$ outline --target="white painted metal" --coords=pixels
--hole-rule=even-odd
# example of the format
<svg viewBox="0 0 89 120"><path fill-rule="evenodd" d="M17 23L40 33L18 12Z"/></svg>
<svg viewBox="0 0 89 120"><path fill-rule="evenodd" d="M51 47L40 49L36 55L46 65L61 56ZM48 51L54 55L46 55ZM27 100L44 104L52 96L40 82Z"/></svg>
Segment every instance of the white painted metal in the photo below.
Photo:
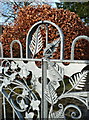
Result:
<svg viewBox="0 0 89 120"><path fill-rule="evenodd" d="M60 36L60 42L61 40L60 49L61 47L60 52L60 60L63 60L64 56L64 36L61 29L54 23L50 21L45 21L47 20L43 21L40 21L34 24L28 32L26 40L26 47L27 45L26 51L26 58L30 58L31 57L30 54L29 48L28 44L29 45L31 41L30 41L32 37L32 35L35 31L39 25L44 24L50 24L54 26L58 31ZM28 54L28 52L29 52L29 53Z"/></svg>
<svg viewBox="0 0 89 120"><path fill-rule="evenodd" d="M81 39L85 40L84 39L88 41L89 43L89 37L84 35L82 35L77 37L73 40L71 50L71 60L74 60L74 49L75 45L78 40L83 40Z"/></svg>
<svg viewBox="0 0 89 120"><path fill-rule="evenodd" d="M48 116L48 106L45 96L44 92L45 94L45 90L47 85L47 62L43 60L45 59L42 59L42 106L41 111L42 109L42 114L41 118L45 118L44 119L46 118L47 120Z"/></svg>
<svg viewBox="0 0 89 120"><path fill-rule="evenodd" d="M0 57L4 58L3 57L3 47L1 41L0 43Z"/></svg>
<svg viewBox="0 0 89 120"><path fill-rule="evenodd" d="M13 120L15 120L15 110L13 109L12 108L13 112Z"/></svg>
<svg viewBox="0 0 89 120"><path fill-rule="evenodd" d="M6 120L6 108L5 97L3 95L3 108L4 116L4 120Z"/></svg>
<svg viewBox="0 0 89 120"><path fill-rule="evenodd" d="M11 58L4 58L3 55L3 49L1 41L0 44L1 55L0 59L1 61L0 72L0 81L2 81L1 85L0 86L0 90L3 95L4 120L5 118L6 120L6 112L5 99L8 101L11 106L13 110L13 120L15 120L15 116L17 115L17 117L21 120L27 120L35 118L35 119L39 118L42 119L46 118L55 119L53 118L63 119L67 120L66 115L66 114L69 110L70 114L70 118L74 120L78 120L82 119L83 113L83 109L87 111L89 108L89 90L84 91L84 87L86 86L89 73L89 69L87 68L89 63L89 61L87 60L74 60L74 49L76 42L80 39L87 39L89 42L89 37L85 36L80 36L74 39L74 42L72 43L71 54L71 60L65 60L63 59L64 55L64 36L61 30L55 23L48 21L40 21L38 22L32 26L28 33L26 40L26 58L23 58L22 47L20 41L16 40L12 41L11 45L10 46L11 54ZM42 25L45 26L46 32L46 47L44 50L44 58L40 59L34 59L33 57L40 51L43 46L40 43L41 47L39 48L38 49L38 44L41 39L39 41L38 34L41 27L42 29ZM53 41L52 43L48 44L48 31L49 33L48 26L50 24L57 28L60 38L57 40ZM60 58L59 60L51 59L50 58L53 53L55 50L55 46L60 43L61 48L60 53ZM13 53L12 48L14 43L18 43L20 47L20 58L13 58ZM41 68L37 67L36 63L34 62L41 62ZM36 39L32 40L32 36L36 31ZM35 44L34 50L31 50L33 46L32 42L34 41L36 45ZM66 66L62 63L65 62L70 62L70 64ZM18 91L18 88L21 92L20 93L16 91ZM65 82L68 82L68 88L65 87L67 87L67 83ZM61 102L61 101L65 100L65 102ZM48 52L46 51L50 51L50 53ZM66 75L66 79L65 81L65 77ZM50 106L49 108L48 110L48 106ZM37 40L38 42L35 41ZM14 98L15 95L15 100ZM74 101L71 100L73 99ZM24 117L23 115L24 112Z"/></svg>
<svg viewBox="0 0 89 120"><path fill-rule="evenodd" d="M13 45L14 43L18 43L20 47L20 56L21 54L20 58L23 58L22 45L20 41L18 40L13 40L10 45L10 48L11 58L13 58L13 49L12 51Z"/></svg>

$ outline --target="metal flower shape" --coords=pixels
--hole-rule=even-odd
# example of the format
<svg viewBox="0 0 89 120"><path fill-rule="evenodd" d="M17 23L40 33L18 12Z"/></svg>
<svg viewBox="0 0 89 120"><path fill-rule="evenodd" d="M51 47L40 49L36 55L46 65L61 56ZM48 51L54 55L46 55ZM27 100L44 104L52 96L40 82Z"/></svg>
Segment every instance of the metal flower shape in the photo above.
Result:
<svg viewBox="0 0 89 120"><path fill-rule="evenodd" d="M19 105L21 109L25 109L29 106L27 105L26 105L23 99L22 99L20 103L19 104Z"/></svg>
<svg viewBox="0 0 89 120"><path fill-rule="evenodd" d="M10 80L6 77L5 76L2 84L2 88L3 86L8 87L6 86L10 84Z"/></svg>
<svg viewBox="0 0 89 120"><path fill-rule="evenodd" d="M39 100L32 100L30 105L32 106L33 110L39 110L39 106L40 102Z"/></svg>
<svg viewBox="0 0 89 120"><path fill-rule="evenodd" d="M12 74L11 74L9 79L11 80L9 81L13 81L15 78L17 73L16 72Z"/></svg>
<svg viewBox="0 0 89 120"><path fill-rule="evenodd" d="M29 75L29 71L24 67L26 66L22 66L21 70L19 70L21 71L17 73L19 74L21 78L25 78Z"/></svg>
<svg viewBox="0 0 89 120"><path fill-rule="evenodd" d="M22 96L26 97L24 96L29 95L29 91L28 91L25 89L23 89Z"/></svg>
<svg viewBox="0 0 89 120"><path fill-rule="evenodd" d="M11 69L15 70L16 68L17 70L17 65L13 60L11 63Z"/></svg>
<svg viewBox="0 0 89 120"><path fill-rule="evenodd" d="M28 119L32 119L34 115L34 113L32 112L28 113L27 111L25 114L25 118Z"/></svg>

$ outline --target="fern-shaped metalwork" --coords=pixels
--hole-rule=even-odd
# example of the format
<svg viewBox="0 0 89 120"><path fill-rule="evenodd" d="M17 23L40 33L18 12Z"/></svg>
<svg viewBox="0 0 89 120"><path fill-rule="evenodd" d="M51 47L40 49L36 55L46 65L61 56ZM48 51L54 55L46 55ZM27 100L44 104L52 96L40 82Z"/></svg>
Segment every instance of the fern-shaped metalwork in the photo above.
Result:
<svg viewBox="0 0 89 120"><path fill-rule="evenodd" d="M78 90L82 90L86 81L86 78L89 71L85 71L78 73L74 75L74 76L69 79L69 81L73 88Z"/></svg>
<svg viewBox="0 0 89 120"><path fill-rule="evenodd" d="M56 94L55 89L52 84L53 83L49 83L45 91L45 96L48 102L50 102L51 105L52 103L52 105L56 103L58 99L57 100L58 96L57 98L57 92Z"/></svg>
<svg viewBox="0 0 89 120"><path fill-rule="evenodd" d="M71 104L64 106L66 105L61 104L60 100L64 99L66 100L68 98L74 99L75 101L77 100L85 106L87 107L87 92L81 91L82 90L83 90L87 77L87 76L89 72L88 69L86 72L85 70L81 72L77 73L76 73L67 79L69 79L70 86L72 86L68 89L70 90L66 90L66 86L64 80L64 69L57 64L58 63L49 62L49 59L48 62L48 77L50 80L50 82L49 82L45 91L45 95L46 99L51 105L49 113L49 118L65 118L65 115L68 110L70 111L72 110L71 114L70 112L70 117L75 120L76 119L82 119L82 112L80 108L78 107L76 103L74 104L71 103ZM56 109L55 106L57 107L58 105L59 110L55 112L54 108L55 109ZM61 89L61 92L59 97L57 92L56 91L56 90L60 92ZM77 92L73 92L74 89L79 90L80 90L80 92L76 91ZM63 83L60 83L61 82Z"/></svg>
<svg viewBox="0 0 89 120"><path fill-rule="evenodd" d="M40 29L40 27L38 27L36 31L34 33L32 37L31 43L30 43L29 47L32 53L32 54L34 58L34 54L35 55L41 50L43 46L42 37Z"/></svg>

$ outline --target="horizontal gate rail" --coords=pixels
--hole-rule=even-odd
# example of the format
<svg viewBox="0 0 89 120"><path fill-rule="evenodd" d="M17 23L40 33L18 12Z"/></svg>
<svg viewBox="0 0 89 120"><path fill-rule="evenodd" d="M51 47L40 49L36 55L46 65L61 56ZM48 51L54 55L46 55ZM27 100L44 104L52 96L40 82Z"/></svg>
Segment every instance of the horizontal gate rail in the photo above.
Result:
<svg viewBox="0 0 89 120"><path fill-rule="evenodd" d="M89 60L60 60L54 59L50 59L50 62L54 62L63 63L69 62L67 63L83 63L88 64L89 62ZM43 61L40 59L32 59L28 58L30 59L22 58L13 58L14 61ZM4 59L5 60L12 60L12 58L5 58L1 57L0 60ZM46 61L46 60L45 59L45 61Z"/></svg>

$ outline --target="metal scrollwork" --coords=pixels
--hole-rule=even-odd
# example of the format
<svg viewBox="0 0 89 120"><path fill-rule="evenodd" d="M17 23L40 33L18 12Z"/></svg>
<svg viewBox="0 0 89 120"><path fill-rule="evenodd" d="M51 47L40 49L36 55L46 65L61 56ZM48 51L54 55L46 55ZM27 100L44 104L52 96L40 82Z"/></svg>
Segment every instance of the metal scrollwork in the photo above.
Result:
<svg viewBox="0 0 89 120"><path fill-rule="evenodd" d="M34 118L32 117L36 116L38 118L40 117L40 112L39 114L40 108L39 109L40 104L40 100L38 99L38 95L34 94L37 92L35 92L33 87L32 86L32 82L30 82L35 80L33 80L34 78L32 76L34 76L35 76L35 78L36 80L36 77L37 76L33 75L33 72L31 77L31 72L30 70L26 69L26 65L23 63L22 65L21 62L19 64L14 61L2 61L2 67L0 67L0 72L1 74L0 79L2 82L1 87L0 85L0 90L5 97L14 109L15 110L18 117L22 119L22 118L24 119L22 115L19 113L25 112L25 118ZM34 111L38 111L36 113L36 115L34 113Z"/></svg>
<svg viewBox="0 0 89 120"><path fill-rule="evenodd" d="M49 118L63 118L67 119L66 116L67 115L68 117L68 114L70 118L74 120L77 119L79 120L82 119L83 114L82 113L82 109L85 109L83 107L87 108L87 92L89 91L85 91L83 90L85 86L86 82L88 78L87 77L89 74L89 70L84 70L80 72L74 74L70 77L68 77L66 76L67 83L69 83L69 89L68 87L66 91L66 83L64 76L66 71L64 71L63 67L59 66L59 64L51 62L50 63L48 59L47 63L48 61L48 76L47 76L50 80L51 81L47 84L45 92L45 97L49 104L51 104L51 105L49 113ZM80 104L84 105L80 108L83 108L81 109L79 108ZM56 111L54 110L59 109ZM76 89L76 93L75 91ZM72 100L73 98L73 102ZM71 104L70 102L71 100ZM78 101L78 105L77 103ZM62 102L63 101L65 102Z"/></svg>
<svg viewBox="0 0 89 120"><path fill-rule="evenodd" d="M0 63L0 92L2 93L3 97L4 119L6 120L5 101L6 100L8 101L13 110L13 119L15 119L15 114L16 114L19 120L24 120L35 119L35 120L39 118L41 119L45 118L50 119L63 119L67 120L67 118L73 120L83 120L84 116L84 112L86 112L86 109L89 109L89 87L87 87L87 81L89 81L89 65L85 64L85 60L82 65L77 63L75 64L70 61L73 60L74 56L74 48L76 41L77 41L81 38L82 39L87 39L89 42L89 38L85 36L80 36L76 38L75 39L72 45L71 53L71 60L69 60L70 64L66 66L61 62L65 62L64 57L64 36L61 29L54 23L50 21L40 21L36 23L35 23L28 32L28 34L26 40L26 58L27 59L23 58L22 48L22 44L17 40L12 41L11 45L10 46L11 58L7 58L9 59L3 57L3 47L1 41L0 44L0 51L1 56ZM53 27L55 27L58 32L58 39L54 40L52 43L48 42L49 36L49 27L50 29L49 23ZM18 60L18 58L13 58L13 50L12 48L14 43L18 43L20 47L20 52L21 56ZM60 60L54 60L50 59L55 51L57 52L56 49L59 45L60 43ZM34 59L32 58L36 58L36 56L41 50L43 54L43 59ZM44 31L45 29L46 38L41 34L43 28ZM40 67L37 67L36 62L40 61ZM45 42L44 43L44 38L45 38Z"/></svg>
<svg viewBox="0 0 89 120"><path fill-rule="evenodd" d="M75 109L75 111L72 111L70 114L71 118L75 120L78 119L80 119L82 116L82 112L79 107L78 109L78 106L74 105L70 104L72 105L67 105L64 110L64 114L65 114L67 110L71 108Z"/></svg>

